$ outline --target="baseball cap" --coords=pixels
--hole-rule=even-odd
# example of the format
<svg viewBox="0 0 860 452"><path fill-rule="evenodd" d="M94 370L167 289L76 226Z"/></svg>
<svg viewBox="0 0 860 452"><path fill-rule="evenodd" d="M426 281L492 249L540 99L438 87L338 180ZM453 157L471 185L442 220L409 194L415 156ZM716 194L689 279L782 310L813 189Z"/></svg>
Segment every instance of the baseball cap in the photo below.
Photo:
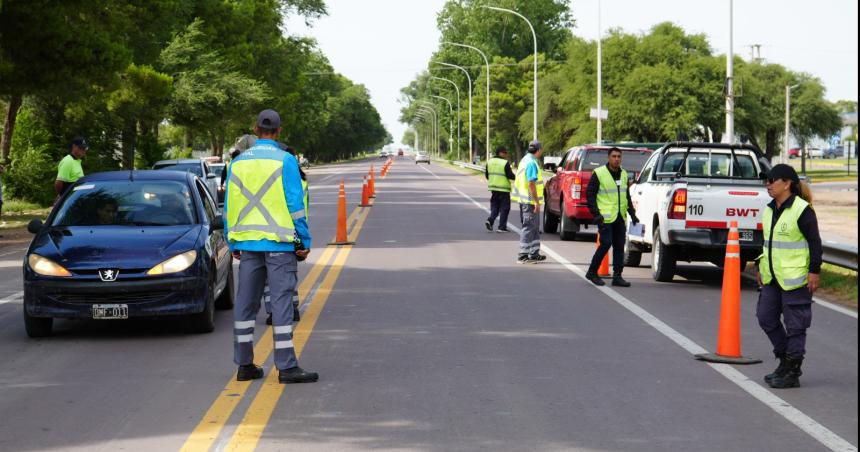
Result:
<svg viewBox="0 0 860 452"><path fill-rule="evenodd" d="M538 150L542 149L542 145L540 141L536 140L534 140L529 143L529 148L531 149Z"/></svg>
<svg viewBox="0 0 860 452"><path fill-rule="evenodd" d="M81 137L75 137L70 144L80 147L84 149L88 149L89 147L88 143L86 142L85 138Z"/></svg>
<svg viewBox="0 0 860 452"><path fill-rule="evenodd" d="M271 129L275 129L279 128L281 124L281 120L279 114L275 110L267 109L260 112L257 119L256 126Z"/></svg>
<svg viewBox="0 0 860 452"><path fill-rule="evenodd" d="M767 172L767 178L775 180L779 179L791 181L799 184L799 177L795 169L790 166L786 164L776 164L771 170Z"/></svg>

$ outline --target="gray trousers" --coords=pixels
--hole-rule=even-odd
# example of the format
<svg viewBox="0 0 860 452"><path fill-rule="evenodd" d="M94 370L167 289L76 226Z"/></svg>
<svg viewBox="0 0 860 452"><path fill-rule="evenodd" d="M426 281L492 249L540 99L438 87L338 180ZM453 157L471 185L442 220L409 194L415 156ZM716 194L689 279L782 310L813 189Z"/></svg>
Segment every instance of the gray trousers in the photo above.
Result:
<svg viewBox="0 0 860 452"><path fill-rule="evenodd" d="M267 315L272 313L271 301L271 297L270 290L268 284L266 284L264 289L263 296L263 300L265 308ZM297 289L293 292L292 301L292 305L294 310L298 310L299 300L299 295Z"/></svg>
<svg viewBox="0 0 860 452"><path fill-rule="evenodd" d="M298 366L292 339L292 327L293 313L292 300L297 284L297 260L294 252L258 252L242 251L242 257L240 262L237 295L234 310L234 362L238 365L248 365L254 362L253 350L254 328L265 286L268 279L273 317L274 360L277 369L282 370Z"/></svg>
<svg viewBox="0 0 860 452"><path fill-rule="evenodd" d="M522 226L520 236L520 243L519 256L530 255L535 255L539 253L540 247L540 216L535 214L535 206L530 204L520 204L520 217Z"/></svg>

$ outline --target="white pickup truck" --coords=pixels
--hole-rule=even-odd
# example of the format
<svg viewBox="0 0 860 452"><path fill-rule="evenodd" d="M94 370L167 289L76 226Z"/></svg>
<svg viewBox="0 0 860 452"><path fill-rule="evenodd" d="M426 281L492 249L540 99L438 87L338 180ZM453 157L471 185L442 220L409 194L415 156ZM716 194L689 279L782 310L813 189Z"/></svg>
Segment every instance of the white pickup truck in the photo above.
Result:
<svg viewBox="0 0 860 452"><path fill-rule="evenodd" d="M763 241L762 222L763 210L770 199L767 193L764 173L771 167L760 151L754 146L711 143L674 142L666 145L653 153L630 188L631 200L642 226L629 227L625 250L625 265L638 266L643 252L652 252L652 276L657 281L671 281L675 274L677 261L706 261L723 266L729 223L737 220L740 233L742 267L760 255Z"/></svg>

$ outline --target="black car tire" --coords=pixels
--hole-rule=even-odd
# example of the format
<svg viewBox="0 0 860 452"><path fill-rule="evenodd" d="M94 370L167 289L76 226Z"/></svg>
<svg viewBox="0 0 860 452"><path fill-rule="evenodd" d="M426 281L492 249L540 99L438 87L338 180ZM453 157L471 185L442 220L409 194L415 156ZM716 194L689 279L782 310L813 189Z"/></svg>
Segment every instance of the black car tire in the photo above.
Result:
<svg viewBox="0 0 860 452"><path fill-rule="evenodd" d="M564 201L562 200L560 208L561 215L560 216L560 222L559 235L561 240L567 241L571 241L575 240L580 227L579 223L576 220L569 217L566 212Z"/></svg>
<svg viewBox="0 0 860 452"><path fill-rule="evenodd" d="M24 311L24 315L25 329L28 336L32 338L45 337L51 336L53 323L53 318L49 317L34 317L29 315L25 306Z"/></svg>
<svg viewBox="0 0 860 452"><path fill-rule="evenodd" d="M190 332L198 334L209 333L213 331L215 326L214 317L215 304L214 295L214 283L210 283L209 288L211 290L207 290L206 299L203 311L199 313L190 315L187 320L187 327Z"/></svg>
<svg viewBox="0 0 860 452"><path fill-rule="evenodd" d="M232 309L234 305L235 288L234 281L234 274L232 266L232 256L229 261L226 285L222 292L216 300L215 303L215 308L219 310L225 310Z"/></svg>
<svg viewBox="0 0 860 452"><path fill-rule="evenodd" d="M556 233L558 229L559 218L554 214L550 212L548 206L544 205L543 222L543 231L546 233ZM545 199L549 199L546 196L545 194Z"/></svg>
<svg viewBox="0 0 860 452"><path fill-rule="evenodd" d="M672 247L663 243L660 237L660 230L658 225L654 230L653 241L652 272L653 279L660 282L672 282L676 270L677 260L674 251Z"/></svg>
<svg viewBox="0 0 860 452"><path fill-rule="evenodd" d="M635 245L631 242L628 235L625 240L624 249L624 263L625 267L636 267L640 266L642 253L640 249Z"/></svg>

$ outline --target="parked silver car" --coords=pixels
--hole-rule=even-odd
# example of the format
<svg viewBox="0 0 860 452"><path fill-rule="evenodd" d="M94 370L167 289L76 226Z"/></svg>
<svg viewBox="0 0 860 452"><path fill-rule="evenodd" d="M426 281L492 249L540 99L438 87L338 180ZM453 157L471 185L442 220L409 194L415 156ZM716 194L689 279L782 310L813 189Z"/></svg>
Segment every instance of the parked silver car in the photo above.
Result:
<svg viewBox="0 0 860 452"><path fill-rule="evenodd" d="M221 174L215 174L210 168L206 161L202 159L172 159L170 160L163 160L156 162L153 166L152 170L167 170L185 172L191 172L202 180L206 186L213 200L218 200L218 178Z"/></svg>
<svg viewBox="0 0 860 452"><path fill-rule="evenodd" d="M415 161L417 165L420 161L425 163L430 164L430 157L427 153L423 152L417 152L415 156Z"/></svg>

